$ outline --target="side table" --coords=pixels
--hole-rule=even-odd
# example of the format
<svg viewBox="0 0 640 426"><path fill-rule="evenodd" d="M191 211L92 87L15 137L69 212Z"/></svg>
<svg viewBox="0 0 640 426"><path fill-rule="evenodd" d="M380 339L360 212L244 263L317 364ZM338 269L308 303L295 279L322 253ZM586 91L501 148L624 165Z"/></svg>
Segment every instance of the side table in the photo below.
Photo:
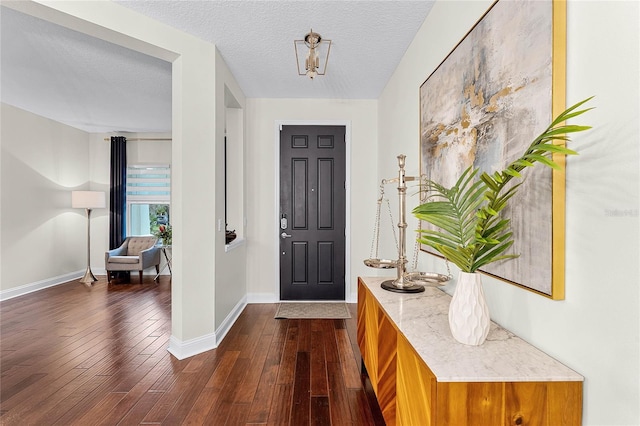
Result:
<svg viewBox="0 0 640 426"><path fill-rule="evenodd" d="M163 245L161 246L160 247L161 253L161 257L164 256L166 263L163 268L159 271L157 275L155 276L154 281L158 279L162 272L167 268L169 269L170 277L172 274L171 266L172 254L172 246L170 245Z"/></svg>

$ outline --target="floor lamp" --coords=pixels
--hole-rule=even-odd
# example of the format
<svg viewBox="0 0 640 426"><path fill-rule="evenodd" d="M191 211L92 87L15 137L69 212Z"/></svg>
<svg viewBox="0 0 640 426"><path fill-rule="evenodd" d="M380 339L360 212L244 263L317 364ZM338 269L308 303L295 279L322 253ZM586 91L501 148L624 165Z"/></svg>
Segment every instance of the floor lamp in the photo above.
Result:
<svg viewBox="0 0 640 426"><path fill-rule="evenodd" d="M91 286L93 282L97 281L90 268L90 222L91 210L95 208L106 208L106 203L105 192L99 191L72 191L72 208L83 208L86 210L87 218L87 266L86 271L80 282L88 286Z"/></svg>

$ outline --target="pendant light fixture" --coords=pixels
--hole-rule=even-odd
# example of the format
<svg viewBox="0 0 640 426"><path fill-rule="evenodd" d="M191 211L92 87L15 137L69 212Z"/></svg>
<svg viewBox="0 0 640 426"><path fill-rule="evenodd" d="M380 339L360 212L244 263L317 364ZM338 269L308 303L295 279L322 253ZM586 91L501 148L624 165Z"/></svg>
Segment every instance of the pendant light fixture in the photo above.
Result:
<svg viewBox="0 0 640 426"><path fill-rule="evenodd" d="M318 75L325 75L327 67L328 59L331 46L331 40L324 39L317 33L312 30L304 36L304 40L294 40L294 44L298 73L301 76L305 75L313 79ZM308 48L303 67L300 58L299 49L304 49L303 45ZM320 60L321 56L324 59Z"/></svg>

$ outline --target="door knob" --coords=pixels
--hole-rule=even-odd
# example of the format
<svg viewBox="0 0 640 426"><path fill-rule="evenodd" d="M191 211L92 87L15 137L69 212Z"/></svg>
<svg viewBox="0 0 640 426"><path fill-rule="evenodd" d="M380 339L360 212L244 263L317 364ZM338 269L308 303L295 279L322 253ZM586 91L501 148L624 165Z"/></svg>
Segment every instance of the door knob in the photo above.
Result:
<svg viewBox="0 0 640 426"><path fill-rule="evenodd" d="M292 236L292 235L285 233L287 232L282 232L281 234L281 238L285 239L286 238L291 238Z"/></svg>

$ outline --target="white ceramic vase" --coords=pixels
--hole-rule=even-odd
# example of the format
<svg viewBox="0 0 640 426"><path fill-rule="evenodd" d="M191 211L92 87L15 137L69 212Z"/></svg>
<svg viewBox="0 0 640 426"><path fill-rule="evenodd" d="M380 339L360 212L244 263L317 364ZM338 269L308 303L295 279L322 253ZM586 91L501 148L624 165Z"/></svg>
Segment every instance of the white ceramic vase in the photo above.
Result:
<svg viewBox="0 0 640 426"><path fill-rule="evenodd" d="M472 273L460 272L456 288L450 304L448 316L449 320L450 329L454 338L461 343L476 346L481 345L485 340L488 334L490 327L490 319L489 310L485 300L480 273Z"/></svg>

